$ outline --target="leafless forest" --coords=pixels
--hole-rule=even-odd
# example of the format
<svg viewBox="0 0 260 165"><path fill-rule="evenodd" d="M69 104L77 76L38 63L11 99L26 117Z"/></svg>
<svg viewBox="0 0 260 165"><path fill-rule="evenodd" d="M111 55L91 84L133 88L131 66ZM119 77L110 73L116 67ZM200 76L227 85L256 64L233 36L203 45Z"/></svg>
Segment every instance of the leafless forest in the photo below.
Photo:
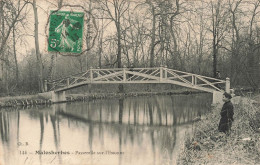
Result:
<svg viewBox="0 0 260 165"><path fill-rule="evenodd" d="M174 69L208 76L216 77L216 71L220 71L222 79L230 76L232 88L244 88L259 89L260 77L260 0L140 0L90 0L86 1L76 0L0 0L0 92L1 96L21 93L38 92L43 92L43 82L47 79L51 80L72 74L85 71L91 67L96 68L131 67L154 67L163 65ZM49 53L46 48L48 31L48 19L51 9L74 11L81 11L85 13L84 36L84 50L82 54L78 55L54 53Z"/></svg>

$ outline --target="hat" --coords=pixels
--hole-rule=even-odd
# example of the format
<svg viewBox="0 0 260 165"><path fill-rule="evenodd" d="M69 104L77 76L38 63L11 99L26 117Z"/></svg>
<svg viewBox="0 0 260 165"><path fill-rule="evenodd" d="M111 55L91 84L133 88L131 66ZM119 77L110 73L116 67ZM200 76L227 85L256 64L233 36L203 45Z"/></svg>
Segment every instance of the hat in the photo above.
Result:
<svg viewBox="0 0 260 165"><path fill-rule="evenodd" d="M226 91L223 95L227 98L230 99L232 98L231 94L227 93Z"/></svg>

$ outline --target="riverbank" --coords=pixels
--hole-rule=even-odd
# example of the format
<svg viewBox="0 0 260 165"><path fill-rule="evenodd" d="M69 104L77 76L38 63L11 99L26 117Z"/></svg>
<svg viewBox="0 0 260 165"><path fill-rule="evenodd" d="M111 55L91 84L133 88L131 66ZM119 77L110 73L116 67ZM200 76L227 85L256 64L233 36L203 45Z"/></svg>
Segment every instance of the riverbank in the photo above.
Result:
<svg viewBox="0 0 260 165"><path fill-rule="evenodd" d="M234 121L232 127L231 135L227 137L224 133L219 133L217 129L220 118L220 110L222 106L220 104L212 108L212 111L206 115L204 119L194 124L193 131L193 135L186 135L184 145L181 153L178 158L177 164L217 164L217 165L221 164L225 165L232 164L240 165L249 164L259 164L260 160L260 105L255 103L250 100L242 97L243 101L239 100L233 100L239 104L234 104Z"/></svg>
<svg viewBox="0 0 260 165"><path fill-rule="evenodd" d="M155 92L145 92L147 91L139 92L132 92L120 93L116 92L102 93L93 93L71 94L66 94L66 102L83 101L91 100L96 99L117 98L126 97L147 96L154 95L162 95L183 94L188 94L203 93L205 92L194 90L180 89L176 89L178 90ZM47 93L41 93L39 94L32 95L14 96L0 97L0 108L9 107L20 106L41 105L47 104L52 104L51 97L51 95Z"/></svg>

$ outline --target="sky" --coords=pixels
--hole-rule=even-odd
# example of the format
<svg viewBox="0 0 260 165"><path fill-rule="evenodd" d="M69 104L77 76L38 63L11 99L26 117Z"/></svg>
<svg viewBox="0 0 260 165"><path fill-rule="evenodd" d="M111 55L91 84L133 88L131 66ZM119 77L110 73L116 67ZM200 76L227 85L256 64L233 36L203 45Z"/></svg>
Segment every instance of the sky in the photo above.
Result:
<svg viewBox="0 0 260 165"><path fill-rule="evenodd" d="M52 53L47 51L47 39L49 28L48 20L49 16L51 10L57 10L57 6L54 6L58 3L56 1L44 0L37 0L38 15L39 29L39 44L40 50L42 54L50 54ZM30 15L28 17L29 23L27 24L28 28L26 32L30 34L30 36L26 37L26 45L18 45L19 50L20 54L18 52L18 60L21 61L26 54L31 51L32 48L35 48L34 32L34 13L32 7L30 7L30 12L29 10ZM64 7L60 10L63 11L70 11L72 10L76 12L84 12L83 9L76 7L71 8L69 7ZM114 30L113 24L110 24L106 29L109 33L104 32L107 34L111 34L111 31L115 31ZM86 2L79 0L75 0L71 3L71 0L69 0L68 3L78 5ZM65 0L63 4L67 4ZM83 19L86 19L86 15L85 13L85 18ZM83 47L85 46L83 43ZM86 26L86 24L83 25Z"/></svg>
<svg viewBox="0 0 260 165"><path fill-rule="evenodd" d="M39 25L38 23L39 31L39 45L41 53L46 54L50 54L47 50L47 38L49 27L48 21L49 15L51 10L57 10L57 8L53 5L45 0L37 0L38 18ZM27 26L29 27L27 30L27 32L31 34L33 34L27 37L26 38L26 42L27 42L26 46L23 45L20 47L19 48L22 55L18 56L18 60L22 60L22 59L28 51L30 52L32 48L35 48L35 40L33 35L34 32L34 13L32 7L31 8L29 12L30 14L28 17L29 22ZM77 11L80 11L78 8Z"/></svg>

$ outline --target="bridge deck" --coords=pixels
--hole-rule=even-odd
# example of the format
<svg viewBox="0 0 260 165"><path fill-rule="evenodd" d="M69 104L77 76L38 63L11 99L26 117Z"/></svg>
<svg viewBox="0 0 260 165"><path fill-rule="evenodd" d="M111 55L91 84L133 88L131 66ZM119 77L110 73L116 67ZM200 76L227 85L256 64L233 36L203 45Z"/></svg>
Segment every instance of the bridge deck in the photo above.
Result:
<svg viewBox="0 0 260 165"><path fill-rule="evenodd" d="M212 93L215 91L224 91L219 88L217 84L226 84L230 82L222 80L213 78L191 73L184 72L163 67L159 67L157 68L125 68L103 69L90 69L85 72L52 81L48 81L45 85L46 91L52 91L59 92L69 90L81 86L89 84L120 84L131 83L135 84L154 83L173 84L189 88L195 89Z"/></svg>

